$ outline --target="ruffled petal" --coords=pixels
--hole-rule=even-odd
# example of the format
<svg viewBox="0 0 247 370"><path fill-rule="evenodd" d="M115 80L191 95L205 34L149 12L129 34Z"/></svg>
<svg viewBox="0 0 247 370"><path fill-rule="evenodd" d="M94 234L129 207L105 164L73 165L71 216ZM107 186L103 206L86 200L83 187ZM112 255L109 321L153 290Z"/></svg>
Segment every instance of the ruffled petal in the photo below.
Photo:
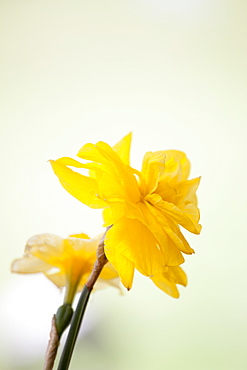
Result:
<svg viewBox="0 0 247 370"><path fill-rule="evenodd" d="M72 253L76 251L78 256L81 254L82 257L84 257L92 255L92 254L96 256L96 251L100 241L103 235L99 235L98 237L90 239L83 239L76 237L69 237L65 239L69 244L71 248Z"/></svg>
<svg viewBox="0 0 247 370"><path fill-rule="evenodd" d="M111 279L113 279L117 277L118 277L118 273L117 272L114 268L110 262L108 262L104 267L100 275L100 278L103 279L107 280L107 281Z"/></svg>
<svg viewBox="0 0 247 370"><path fill-rule="evenodd" d="M163 151L159 151L155 152L147 152L144 157L142 167L142 171L141 171L145 180L146 188L146 192L150 194L154 192L156 189L158 185L158 183L160 179L163 175L165 170L165 160L166 156Z"/></svg>
<svg viewBox="0 0 247 370"><path fill-rule="evenodd" d="M131 262L128 258L118 251L118 249L116 245L115 247L114 240L111 239L110 235L108 235L112 228L107 232L105 239L105 246L104 248L106 256L109 261L113 266L118 273L122 283L128 290L130 290L132 286L135 266L133 262Z"/></svg>
<svg viewBox="0 0 247 370"><path fill-rule="evenodd" d="M33 248L38 248L42 251L46 248L52 249L52 253L57 254L61 253L61 252L63 248L63 238L55 234L49 233L45 233L43 234L39 234L35 235L28 239L28 240L25 247L25 253L30 254L28 253L32 253Z"/></svg>
<svg viewBox="0 0 247 370"><path fill-rule="evenodd" d="M53 266L35 257L29 256L31 257L25 257L18 259L16 259L12 262L11 267L11 272L24 274L27 273L34 273L45 272L51 269Z"/></svg>
<svg viewBox="0 0 247 370"><path fill-rule="evenodd" d="M112 225L114 223L112 222L113 216L112 211L110 207L106 207L108 208L104 208L102 214L104 222L103 227L108 227Z"/></svg>
<svg viewBox="0 0 247 370"><path fill-rule="evenodd" d="M91 144L87 144L81 148L78 154L79 157L84 159L89 160L101 165L102 172L99 179L98 177L97 179L101 193L105 194L105 200L107 197L114 198L118 197L134 202L138 201L140 198L140 193L137 181L134 175L134 170L123 162L115 151L107 144L103 142L99 142L95 145ZM114 189L110 186L113 180L114 182ZM110 194L113 189L113 195ZM107 190L107 187L112 188ZM103 174L104 178L102 179Z"/></svg>
<svg viewBox="0 0 247 370"><path fill-rule="evenodd" d="M175 222L179 224L192 233L199 234L201 230L201 225L198 224L199 216L196 211L197 207L192 204L189 204L182 206L179 208L172 203L165 201L157 194L146 195L146 200L156 208L173 220Z"/></svg>
<svg viewBox="0 0 247 370"><path fill-rule="evenodd" d="M122 289L120 285L120 281L119 278L117 278L111 279L106 281L100 278L96 281L95 287L94 285L94 290L99 290L104 289L110 286L118 289L120 294L122 295L123 294Z"/></svg>
<svg viewBox="0 0 247 370"><path fill-rule="evenodd" d="M124 163L128 165L130 164L130 149L132 137L132 133L130 133L127 135L116 144L112 147L113 149L119 156Z"/></svg>
<svg viewBox="0 0 247 370"><path fill-rule="evenodd" d="M184 287L187 286L188 281L187 280L187 276L183 269L179 266L169 267L168 269L165 273L166 276L169 281L172 281L176 283L177 284L184 286Z"/></svg>
<svg viewBox="0 0 247 370"><path fill-rule="evenodd" d="M159 182L158 186L155 192L156 194L160 195L162 199L172 203L174 203L174 199L176 199L177 192L176 188L167 182L166 181L162 181L160 182Z"/></svg>
<svg viewBox="0 0 247 370"><path fill-rule="evenodd" d="M123 201L127 198L128 200L128 196L126 196L126 187L122 185L128 181L126 177L124 181L119 181L119 179L115 174L106 172L103 172L101 176L98 180L98 184L100 197L104 200L109 204L110 203L119 201Z"/></svg>
<svg viewBox="0 0 247 370"><path fill-rule="evenodd" d="M59 272L51 273L45 273L45 276L54 284L59 288L61 288L65 287L66 283L66 276L63 272L62 274L59 270Z"/></svg>
<svg viewBox="0 0 247 370"><path fill-rule="evenodd" d="M107 233L106 245L108 249L115 249L122 255L123 255L135 265L135 268L139 270L143 275L150 276L156 274L164 268L166 261L165 257L158 247L156 239L147 227L137 219L131 219L124 217L115 224L112 227Z"/></svg>
<svg viewBox="0 0 247 370"><path fill-rule="evenodd" d="M159 241L159 245L166 257L167 261L166 266L176 266L184 263L184 258L181 252L185 252L190 254L194 251L191 249L187 250L187 245L185 246L183 242L179 237L174 231L166 218L156 209L148 204L146 204L148 211L147 213L149 220L153 220L152 224L150 224L150 229ZM154 223L156 220L156 225Z"/></svg>
<svg viewBox="0 0 247 370"><path fill-rule="evenodd" d="M109 207L104 209L103 211L104 225L102 226L106 227L111 226L111 225L116 223L119 219L125 215L127 210L126 207L127 207L127 203L123 202L110 202L109 205Z"/></svg>
<svg viewBox="0 0 247 370"><path fill-rule="evenodd" d="M175 179L177 183L178 182L182 181L187 180L188 177L190 172L190 163L184 152L176 150L166 150L162 152L166 155L166 168L164 176L165 179L170 180Z"/></svg>
<svg viewBox="0 0 247 370"><path fill-rule="evenodd" d="M174 298L179 298L179 292L174 282L170 282L165 276L165 274L160 274L153 277L151 277L151 279L156 286L167 294Z"/></svg>
<svg viewBox="0 0 247 370"><path fill-rule="evenodd" d="M163 216L161 212L150 204L145 201L145 204L140 202L138 205L140 213L137 217L140 221L144 223L155 237L165 259L165 266L176 266L182 264L184 261L184 259L179 248L181 243L178 246L166 231L170 231L169 228L167 230L167 223Z"/></svg>
<svg viewBox="0 0 247 370"><path fill-rule="evenodd" d="M185 272L178 266L174 266L176 267L169 267L167 271L163 273L157 275L151 278L155 285L166 293L174 298L178 298L179 297L179 293L176 284L179 284L185 286L187 285L187 278Z"/></svg>
<svg viewBox="0 0 247 370"><path fill-rule="evenodd" d="M195 226L198 225L196 234L199 234L201 230L202 226L199 224L198 223L200 219L200 212L196 205L192 203L187 203L189 204L180 205L180 210L183 212L194 222Z"/></svg>
<svg viewBox="0 0 247 370"><path fill-rule="evenodd" d="M99 191L97 181L93 178L82 175L74 171L67 167L68 166L84 167L82 168L89 167L89 166L80 165L80 163L69 158L64 157L54 161L50 161L54 172L58 177L61 184L70 194L83 203L92 208L103 208L107 205L103 199L99 199Z"/></svg>
<svg viewBox="0 0 247 370"><path fill-rule="evenodd" d="M168 221L167 219L167 229L166 229L170 236L170 237L181 251L182 252L186 254L193 254L194 252L194 250L192 249L180 230L180 229L179 225L176 224L170 220Z"/></svg>
<svg viewBox="0 0 247 370"><path fill-rule="evenodd" d="M192 203L197 206L197 200L195 194L198 188L200 181L201 177L200 177L184 181L179 183L176 187L175 189L176 191L176 195L171 199L172 203L173 203L179 207L182 204L188 203ZM163 197L161 197L165 200L168 200Z"/></svg>
<svg viewBox="0 0 247 370"><path fill-rule="evenodd" d="M44 261L45 262L50 263L51 258L58 257L60 256L63 250L63 238L59 237L60 236L53 234L48 233L44 234L39 234L32 237L27 241L25 249L25 254L28 256L33 256L38 258Z"/></svg>
<svg viewBox="0 0 247 370"><path fill-rule="evenodd" d="M90 239L88 235L83 233L79 233L81 234L72 234L68 236L72 238L86 239Z"/></svg>

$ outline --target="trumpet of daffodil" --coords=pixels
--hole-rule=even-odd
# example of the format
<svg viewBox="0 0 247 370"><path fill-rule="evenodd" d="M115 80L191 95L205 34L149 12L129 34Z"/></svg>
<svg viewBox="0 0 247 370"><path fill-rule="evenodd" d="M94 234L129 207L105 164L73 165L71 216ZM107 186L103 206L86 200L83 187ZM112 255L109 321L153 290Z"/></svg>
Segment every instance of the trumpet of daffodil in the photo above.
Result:
<svg viewBox="0 0 247 370"><path fill-rule="evenodd" d="M93 269L94 264L96 260L96 251L101 237L91 239L85 234L78 234L65 238L49 233L32 236L27 242L25 249L25 253L24 257L13 261L11 268L12 272L19 273L37 273L41 272L59 288L65 287L65 294L64 303L72 304L75 294L82 289ZM111 285L119 288L118 282L119 282L118 274L109 262L108 262L102 271L96 285L96 289Z"/></svg>
<svg viewBox="0 0 247 370"><path fill-rule="evenodd" d="M79 151L77 156L88 162L82 163L68 157L64 157L54 161L50 161L53 169L63 187L78 200L92 208L102 208L106 228L113 225L107 232L105 238L105 255L117 271L123 284L127 289L131 289L135 267L144 275L150 277L157 286L173 297L178 297L177 284L186 285L186 275L179 266L184 262L184 254L190 254L194 252L181 232L180 226L195 234L199 234L201 229L199 223L199 211L197 207L197 199L195 194L200 181L200 177L189 180L190 164L186 156L183 152L175 150L168 150L153 152L147 152L144 157L141 172L130 166L129 160L131 133L112 148L103 141L96 144L86 144ZM78 172L81 168L89 170L89 176ZM73 166L77 171L71 170Z"/></svg>

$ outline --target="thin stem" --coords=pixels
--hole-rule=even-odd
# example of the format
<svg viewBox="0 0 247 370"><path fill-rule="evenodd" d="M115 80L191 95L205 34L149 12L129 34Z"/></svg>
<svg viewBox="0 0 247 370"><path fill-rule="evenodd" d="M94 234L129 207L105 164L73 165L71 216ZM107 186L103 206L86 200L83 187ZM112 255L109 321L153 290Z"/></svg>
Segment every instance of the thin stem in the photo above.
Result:
<svg viewBox="0 0 247 370"><path fill-rule="evenodd" d="M77 281L73 281L73 283L71 283L70 279L70 275L67 279L65 292L64 301L65 304L72 304L73 302L74 297L76 293L80 280L80 275L77 279Z"/></svg>
<svg viewBox="0 0 247 370"><path fill-rule="evenodd" d="M97 259L94 265L93 271L92 272L88 279L87 283L85 284L89 289L93 289L94 285L98 278L103 268L108 261L104 252L104 241L106 233L109 228L107 228L105 233L102 238L98 246L97 253Z"/></svg>
<svg viewBox="0 0 247 370"><path fill-rule="evenodd" d="M57 370L67 370L69 367L70 362L75 344L79 331L80 327L84 314L88 301L91 291L87 286L84 286L76 309L73 315L71 325L62 354L60 360Z"/></svg>
<svg viewBox="0 0 247 370"><path fill-rule="evenodd" d="M54 314L52 321L50 336L46 353L45 359L44 370L52 370L56 356L59 344L59 337L56 326L55 321L55 316Z"/></svg>
<svg viewBox="0 0 247 370"><path fill-rule="evenodd" d="M65 344L60 360L57 370L68 370L70 362L73 352L76 341L80 328L81 324L88 301L90 295L95 283L97 280L103 268L108 261L105 255L104 250L104 243L105 233L101 240L97 250L97 259L94 265L93 271L90 276L81 293L81 295L75 311L73 315L70 328ZM106 231L107 233L108 227Z"/></svg>

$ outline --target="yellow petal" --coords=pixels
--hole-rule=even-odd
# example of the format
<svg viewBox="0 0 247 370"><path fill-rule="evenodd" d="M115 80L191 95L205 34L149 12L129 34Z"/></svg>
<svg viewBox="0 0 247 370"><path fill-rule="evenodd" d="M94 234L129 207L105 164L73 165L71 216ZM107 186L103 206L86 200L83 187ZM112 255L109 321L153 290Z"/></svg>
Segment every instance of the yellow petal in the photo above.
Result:
<svg viewBox="0 0 247 370"><path fill-rule="evenodd" d="M115 269L118 273L122 283L128 290L130 290L132 286L134 274L134 267L135 269L134 263L129 260L129 259L119 252L117 248L114 247L116 246L112 246L110 240L111 238L107 235L111 229L107 232L105 240L105 248L104 246L106 256L107 258L114 267Z"/></svg>
<svg viewBox="0 0 247 370"><path fill-rule="evenodd" d="M103 211L102 214L104 221L103 227L108 227L112 225L113 224L112 220L113 218L112 211L110 207L106 208L105 207Z"/></svg>
<svg viewBox="0 0 247 370"><path fill-rule="evenodd" d="M115 224L112 227L107 233L106 245L108 249L112 250L115 249L122 255L123 255L135 265L135 268L139 270L143 275L150 276L156 274L164 268L166 261L166 259L164 255L157 246L156 240L150 230L138 220L134 219L129 219L124 217Z"/></svg>
<svg viewBox="0 0 247 370"><path fill-rule="evenodd" d="M157 194L153 194L151 195L147 195L146 200L148 202L161 211L165 215L166 215L174 221L182 226L192 233L199 234L201 230L201 225L198 224L198 214L195 218L195 209L196 207L191 204L186 205L180 208L172 203L165 201Z"/></svg>
<svg viewBox="0 0 247 370"><path fill-rule="evenodd" d="M167 178L172 177L173 177L176 164L180 165L177 169L177 176L176 180L179 181L177 182L187 180L188 177L190 172L190 163L184 152L176 150L166 150L162 152L166 155L166 169L165 173L167 174Z"/></svg>
<svg viewBox="0 0 247 370"><path fill-rule="evenodd" d="M182 252L186 254L190 254L194 253L194 250L192 249L180 230L180 227L170 220L168 221L167 219L167 228L165 228L170 237L181 251Z"/></svg>
<svg viewBox="0 0 247 370"><path fill-rule="evenodd" d="M120 285L120 281L119 278L117 278L111 279L106 281L100 278L99 278L96 283L94 287L94 290L99 290L104 289L110 286L111 286L118 289L120 294L123 294L122 289Z"/></svg>
<svg viewBox="0 0 247 370"><path fill-rule="evenodd" d="M50 263L50 259L55 257L59 257L61 254L63 250L63 238L59 237L60 236L53 234L47 233L45 234L39 234L32 237L27 241L25 249L25 254L28 256L33 256L38 258L44 261L45 262Z"/></svg>
<svg viewBox="0 0 247 370"><path fill-rule="evenodd" d="M140 216L137 218L146 225L155 237L165 259L166 259L165 266L176 266L181 264L185 261L178 247L175 243L170 237L166 231L167 223L164 217L160 211L147 202L143 203L141 201L138 205L140 212Z"/></svg>
<svg viewBox="0 0 247 370"><path fill-rule="evenodd" d="M197 205L197 201L195 195L195 194L200 182L200 177L184 181L179 183L176 187L176 195L173 197L172 202L178 206L182 204L183 203L192 203L196 205ZM165 200L167 200L168 199L161 197Z"/></svg>
<svg viewBox="0 0 247 370"><path fill-rule="evenodd" d="M182 252L187 254L191 254L195 252L194 251L190 246L184 237L179 229L179 226L177 226L172 222L164 217L162 225L165 231L169 237L169 243L171 243Z"/></svg>
<svg viewBox="0 0 247 370"><path fill-rule="evenodd" d="M163 151L158 151L156 152L147 152L144 157L142 167L142 171L141 171L145 180L146 186L146 191L150 194L155 191L158 185L158 183L160 179L163 175L165 170L165 160L166 156Z"/></svg>
<svg viewBox="0 0 247 370"><path fill-rule="evenodd" d="M130 133L127 135L116 144L113 146L113 150L117 153L123 162L128 165L130 164L130 149L132 137L132 133Z"/></svg>
<svg viewBox="0 0 247 370"><path fill-rule="evenodd" d="M109 205L109 207L104 209L103 211L104 225L102 226L106 227L111 226L111 225L116 223L119 219L125 215L127 211L126 209L127 205L127 203L123 202L110 202Z"/></svg>
<svg viewBox="0 0 247 370"><path fill-rule="evenodd" d="M11 267L11 271L15 273L24 273L22 274L29 273L35 273L44 272L51 269L53 266L35 257L30 256L32 257L25 257L18 259L16 259L12 262Z"/></svg>
<svg viewBox="0 0 247 370"><path fill-rule="evenodd" d="M102 235L100 235L95 238L89 239L82 239L78 237L71 237L64 239L71 247L72 251L79 252L82 256L87 255L95 254L99 244L102 237Z"/></svg>
<svg viewBox="0 0 247 370"><path fill-rule="evenodd" d="M160 274L153 277L151 277L151 279L156 286L167 294L174 298L179 298L179 292L177 288L175 283L168 280L164 275L165 274Z"/></svg>
<svg viewBox="0 0 247 370"><path fill-rule="evenodd" d="M174 199L176 199L177 191L175 186L173 186L166 181L160 181L156 190L155 193L161 196L162 199L172 203L175 203Z"/></svg>
<svg viewBox="0 0 247 370"><path fill-rule="evenodd" d="M110 262L108 262L104 267L100 275L100 278L103 279L110 280L108 279L113 279L117 277L118 277L118 273L117 272L114 268Z"/></svg>
<svg viewBox="0 0 247 370"><path fill-rule="evenodd" d="M79 167L78 162L74 161L69 158L61 158L55 161L50 161L54 172L58 177L61 184L70 194L83 203L87 205L92 208L102 208L108 205L103 200L98 198L99 189L96 180L90 177L85 176L73 171L66 166L74 165L74 167L77 162L77 167Z"/></svg>
<svg viewBox="0 0 247 370"><path fill-rule="evenodd" d="M69 235L69 237L74 238L86 239L90 239L88 235L83 233L79 233L81 234L73 234Z"/></svg>
<svg viewBox="0 0 247 370"><path fill-rule="evenodd" d="M45 276L53 283L59 288L62 288L66 286L66 275L63 273L59 272L51 273L47 272L46 274L45 272Z"/></svg>
<svg viewBox="0 0 247 370"><path fill-rule="evenodd" d="M136 206L137 205L129 202L120 201L116 202L109 202L109 207L104 209L103 211L104 225L102 226L107 227L118 222L118 220L124 216L134 219L137 218L136 213L138 210Z"/></svg>
<svg viewBox="0 0 247 370"><path fill-rule="evenodd" d="M165 292L166 293L175 298L179 298L179 293L176 284L179 284L185 286L187 285L187 277L185 273L180 266L177 266L173 267L169 267L166 272L157 275L151 278L155 285Z"/></svg>
<svg viewBox="0 0 247 370"><path fill-rule="evenodd" d="M120 179L115 174L111 173L103 172L99 180L98 179L98 184L100 197L104 200L109 204L111 202L123 201L127 198L128 200L128 196L126 192L126 186L123 186L124 181L128 182L128 179L126 178L121 181L119 181ZM128 189L128 193L131 194L130 189Z"/></svg>
<svg viewBox="0 0 247 370"><path fill-rule="evenodd" d="M180 285L187 286L187 278L186 274L180 266L175 266L173 267L169 267L168 269L165 273L165 275L168 280Z"/></svg>
<svg viewBox="0 0 247 370"><path fill-rule="evenodd" d="M197 233L199 234L201 230L201 225L198 224L200 217L200 212L196 205L192 203L187 203L189 204L184 204L179 206L180 210L186 214L194 223L196 225L198 225L198 231Z"/></svg>
<svg viewBox="0 0 247 370"><path fill-rule="evenodd" d="M84 159L93 161L97 164L101 164L102 173L100 174L100 178L97 179L99 183L99 188L102 193L105 194L105 198L109 196L112 198L115 198L117 194L124 199L133 202L137 202L140 198L140 193L137 181L134 175L134 170L123 162L115 151L107 144L103 142L99 142L95 145L91 144L87 144L81 148L78 154L79 157ZM107 191L107 189L111 184L112 181L114 181L114 188L117 188L113 192L113 187ZM104 175L104 178L101 177Z"/></svg>

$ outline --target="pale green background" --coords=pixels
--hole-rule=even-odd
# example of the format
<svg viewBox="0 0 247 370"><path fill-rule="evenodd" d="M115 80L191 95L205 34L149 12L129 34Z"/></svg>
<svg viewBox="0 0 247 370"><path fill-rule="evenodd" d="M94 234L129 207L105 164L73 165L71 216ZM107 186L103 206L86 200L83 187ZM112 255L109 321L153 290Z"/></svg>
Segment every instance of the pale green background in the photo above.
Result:
<svg viewBox="0 0 247 370"><path fill-rule="evenodd" d="M22 255L25 241L36 233L51 232L65 236L70 233L85 232L93 236L102 231L100 212L86 208L64 191L53 174L47 160L65 156L73 156L84 143L103 140L113 145L129 131L133 131L132 165L140 168L143 154L148 150L175 149L185 150L192 163L192 176L202 176L199 197L203 228L201 236L186 235L197 254L188 257L184 268L188 274L189 286L181 289L181 299L175 300L161 292L145 277L137 275L132 291L122 296L112 289L96 293L91 299L82 330L85 334L77 346L70 369L103 370L242 370L247 368L247 295L246 265L247 253L246 210L246 130L247 2L243 0L101 0L45 1L0 0L1 46L1 127L1 179L0 183L1 211L1 332L0 368L6 370L41 369L49 330L51 316L62 300L62 295L42 276L27 276L11 275L8 270L11 260Z"/></svg>

